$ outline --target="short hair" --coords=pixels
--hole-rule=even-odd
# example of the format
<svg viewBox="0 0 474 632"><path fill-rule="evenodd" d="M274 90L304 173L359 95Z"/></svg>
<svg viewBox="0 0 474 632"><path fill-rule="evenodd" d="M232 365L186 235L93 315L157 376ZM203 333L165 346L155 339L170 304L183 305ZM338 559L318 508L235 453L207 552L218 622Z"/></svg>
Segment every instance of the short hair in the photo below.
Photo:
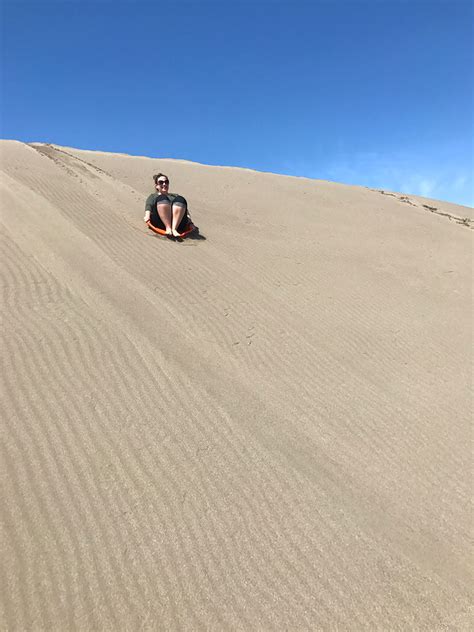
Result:
<svg viewBox="0 0 474 632"><path fill-rule="evenodd" d="M155 184L156 185L159 178L163 176L169 179L167 175L163 173L159 173L155 175L153 175L153 180Z"/></svg>

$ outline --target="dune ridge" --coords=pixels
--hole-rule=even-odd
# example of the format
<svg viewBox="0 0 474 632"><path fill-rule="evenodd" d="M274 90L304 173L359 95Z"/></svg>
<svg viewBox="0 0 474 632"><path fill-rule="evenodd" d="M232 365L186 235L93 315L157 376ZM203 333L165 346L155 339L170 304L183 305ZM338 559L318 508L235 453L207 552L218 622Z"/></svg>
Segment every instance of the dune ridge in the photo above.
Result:
<svg viewBox="0 0 474 632"><path fill-rule="evenodd" d="M378 630L468 630L471 581L470 445L472 333L471 322L472 210L447 203L320 181L177 161L87 151L44 144L1 141L3 344L2 512L1 629ZM176 243L154 236L142 223L144 201L157 170L169 174L172 189L185 195L202 238Z"/></svg>

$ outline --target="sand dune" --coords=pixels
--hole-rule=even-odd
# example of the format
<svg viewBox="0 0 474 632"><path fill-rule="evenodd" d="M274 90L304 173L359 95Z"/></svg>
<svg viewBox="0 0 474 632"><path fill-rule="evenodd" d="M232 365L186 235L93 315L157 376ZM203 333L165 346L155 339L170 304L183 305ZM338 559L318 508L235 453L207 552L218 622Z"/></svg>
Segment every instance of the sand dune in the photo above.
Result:
<svg viewBox="0 0 474 632"><path fill-rule="evenodd" d="M0 630L468 630L471 595L470 523L471 315L471 209L401 194L244 170L2 140L1 201L2 365L2 544ZM146 230L141 217L153 174L160 170L170 175L172 189L186 196L202 237L175 244Z"/></svg>

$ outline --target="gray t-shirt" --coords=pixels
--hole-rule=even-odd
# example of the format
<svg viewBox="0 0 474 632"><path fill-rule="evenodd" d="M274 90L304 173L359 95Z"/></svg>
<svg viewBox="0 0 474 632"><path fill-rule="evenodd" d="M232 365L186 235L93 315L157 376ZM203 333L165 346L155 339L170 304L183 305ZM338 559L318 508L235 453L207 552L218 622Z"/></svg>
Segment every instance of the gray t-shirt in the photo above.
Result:
<svg viewBox="0 0 474 632"><path fill-rule="evenodd" d="M149 195L146 201L145 207L145 211L151 212L156 209L156 205L158 197L162 194L156 192ZM167 193L165 195L169 198L171 205L174 200L180 194L172 193Z"/></svg>

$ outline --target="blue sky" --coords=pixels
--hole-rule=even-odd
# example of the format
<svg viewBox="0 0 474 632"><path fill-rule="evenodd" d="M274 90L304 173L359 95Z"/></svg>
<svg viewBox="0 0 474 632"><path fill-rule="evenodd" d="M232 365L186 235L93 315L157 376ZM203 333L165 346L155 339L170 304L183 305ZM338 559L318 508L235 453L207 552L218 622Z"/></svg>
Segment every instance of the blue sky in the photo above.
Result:
<svg viewBox="0 0 474 632"><path fill-rule="evenodd" d="M29 141L41 141L83 148L242 167L388 189L473 205L473 1L456 0L353 0L313 1L285 0L157 1L60 0L50 1L0 0L2 14L1 137Z"/></svg>

